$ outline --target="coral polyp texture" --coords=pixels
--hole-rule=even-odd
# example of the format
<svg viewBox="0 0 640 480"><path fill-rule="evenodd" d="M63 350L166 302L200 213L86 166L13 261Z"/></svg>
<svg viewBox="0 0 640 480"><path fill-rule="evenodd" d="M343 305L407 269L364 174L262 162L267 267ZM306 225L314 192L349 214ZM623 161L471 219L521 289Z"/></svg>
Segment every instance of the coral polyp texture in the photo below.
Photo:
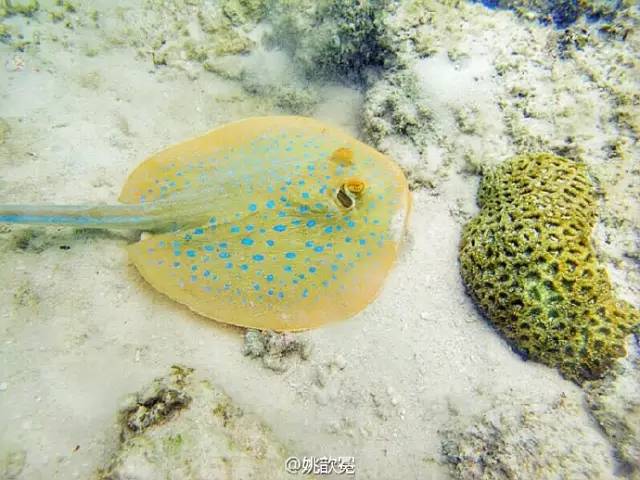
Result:
<svg viewBox="0 0 640 480"><path fill-rule="evenodd" d="M559 369L565 377L579 383L601 377L617 358L625 355L624 338L639 321L638 311L628 304L615 298L606 270L598 263L590 236L597 219L597 202L594 189L584 164L546 153L517 156L507 161L483 178L477 197L481 212L467 224L464 230L459 255L462 277L470 294L496 328L511 342L515 349L526 357Z"/></svg>

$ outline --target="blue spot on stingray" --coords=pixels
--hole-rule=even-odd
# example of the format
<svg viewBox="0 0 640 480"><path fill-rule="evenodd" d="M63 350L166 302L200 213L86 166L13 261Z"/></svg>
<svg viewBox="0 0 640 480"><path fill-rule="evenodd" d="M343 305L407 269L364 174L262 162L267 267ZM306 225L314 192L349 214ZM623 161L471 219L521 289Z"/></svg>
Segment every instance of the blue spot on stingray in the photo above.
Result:
<svg viewBox="0 0 640 480"><path fill-rule="evenodd" d="M345 237L345 241L346 243L350 243L352 240L352 238L350 237Z"/></svg>
<svg viewBox="0 0 640 480"><path fill-rule="evenodd" d="M366 244L366 240L364 239L360 239L359 242L360 245L364 245Z"/></svg>
<svg viewBox="0 0 640 480"><path fill-rule="evenodd" d="M209 220L209 224L214 225L215 225L217 221L216 217L211 217Z"/></svg>
<svg viewBox="0 0 640 480"><path fill-rule="evenodd" d="M305 242L305 246L309 248L313 247L313 243L314 244L312 240L309 240Z"/></svg>
<svg viewBox="0 0 640 480"><path fill-rule="evenodd" d="M188 241L192 239L192 236L189 234L185 234L183 238L184 238L184 240Z"/></svg>
<svg viewBox="0 0 640 480"><path fill-rule="evenodd" d="M202 235L204 232L205 231L201 228L198 228L194 229L193 233L196 235Z"/></svg>
<svg viewBox="0 0 640 480"><path fill-rule="evenodd" d="M228 245L226 242L221 242L220 244L219 242L219 247L223 249L226 249Z"/></svg>
<svg viewBox="0 0 640 480"><path fill-rule="evenodd" d="M249 232L253 231L255 227L253 226L255 225L250 224L245 227L245 228L247 232Z"/></svg>
<svg viewBox="0 0 640 480"><path fill-rule="evenodd" d="M279 299L283 299L284 298L284 294L281 290L279 293L278 291L278 297Z"/></svg>
<svg viewBox="0 0 640 480"><path fill-rule="evenodd" d="M230 254L228 252L224 251L219 254L219 258L224 259L229 258L230 256Z"/></svg>
<svg viewBox="0 0 640 480"><path fill-rule="evenodd" d="M275 207L275 201L272 200L268 200L266 203L266 207L270 209L276 208Z"/></svg>
<svg viewBox="0 0 640 480"><path fill-rule="evenodd" d="M251 203L250 205L249 203L248 210L251 212L255 212L257 209L257 205L255 203Z"/></svg>
<svg viewBox="0 0 640 480"><path fill-rule="evenodd" d="M316 221L314 220L309 220L306 224L307 227L311 228L315 226L316 225Z"/></svg>
<svg viewBox="0 0 640 480"><path fill-rule="evenodd" d="M291 265L285 265L284 267L284 271L289 272L293 271L292 270L292 269Z"/></svg>
<svg viewBox="0 0 640 480"><path fill-rule="evenodd" d="M304 213L308 211L309 209L310 208L306 205L301 205L299 208L300 213Z"/></svg>
<svg viewBox="0 0 640 480"><path fill-rule="evenodd" d="M349 220L347 224L347 226L351 228L355 227L355 222L351 220Z"/></svg>
<svg viewBox="0 0 640 480"><path fill-rule="evenodd" d="M311 273L315 273L317 270L317 268L313 266L309 267L308 271Z"/></svg>
<svg viewBox="0 0 640 480"><path fill-rule="evenodd" d="M205 277L209 277L211 274L212 273L208 270L204 270L203 272L203 276Z"/></svg>
<svg viewBox="0 0 640 480"><path fill-rule="evenodd" d="M308 289L305 289L302 294L303 298L307 298L309 293Z"/></svg>
<svg viewBox="0 0 640 480"><path fill-rule="evenodd" d="M189 250L186 252L187 256L192 258L196 257L196 251L192 250Z"/></svg>
<svg viewBox="0 0 640 480"><path fill-rule="evenodd" d="M270 274L269 274L265 277L268 282L272 282L274 278L274 275Z"/></svg>
<svg viewBox="0 0 640 480"><path fill-rule="evenodd" d="M254 244L254 241L250 238L246 237L241 240L241 243L246 246L250 246Z"/></svg>
<svg viewBox="0 0 640 480"><path fill-rule="evenodd" d="M197 265L192 265L191 270L193 271L197 271L198 267Z"/></svg>
<svg viewBox="0 0 640 480"><path fill-rule="evenodd" d="M251 258L256 261L261 261L265 259L264 255L260 254L256 254Z"/></svg>
<svg viewBox="0 0 640 480"><path fill-rule="evenodd" d="M248 266L247 264L241 264L239 268L244 271L247 271L249 267Z"/></svg>
<svg viewBox="0 0 640 480"><path fill-rule="evenodd" d="M274 290L273 289L269 289L267 293L268 293L269 296L272 296L274 294Z"/></svg>
<svg viewBox="0 0 640 480"><path fill-rule="evenodd" d="M282 218L287 216L286 212L284 211L279 211L278 214L278 216Z"/></svg>
<svg viewBox="0 0 640 480"><path fill-rule="evenodd" d="M294 252L287 252L286 254L285 252L285 257L289 259L292 259L296 257L296 253Z"/></svg>
<svg viewBox="0 0 640 480"><path fill-rule="evenodd" d="M174 262L173 265L173 267L178 268L179 268L181 264L179 263L181 262Z"/></svg>
<svg viewBox="0 0 640 480"><path fill-rule="evenodd" d="M333 264L331 266L332 271L334 271L334 272L338 270L338 265L334 264Z"/></svg>
<svg viewBox="0 0 640 480"><path fill-rule="evenodd" d="M271 247L276 243L272 240L270 239L266 241L267 245L270 247Z"/></svg>
<svg viewBox="0 0 640 480"><path fill-rule="evenodd" d="M326 228L325 226L324 233L329 234L333 232L333 227L331 226L327 226Z"/></svg>
<svg viewBox="0 0 640 480"><path fill-rule="evenodd" d="M231 233L239 233L240 231L240 227L236 226L232 226L230 230Z"/></svg>
<svg viewBox="0 0 640 480"><path fill-rule="evenodd" d="M191 275L191 277L190 277L192 282L196 282L197 280L197 276L195 275Z"/></svg>
<svg viewBox="0 0 640 480"><path fill-rule="evenodd" d="M174 256L179 256L181 255L181 251L179 250L174 250Z"/></svg>
<svg viewBox="0 0 640 480"><path fill-rule="evenodd" d="M259 291L260 289L260 285L258 283L254 283L253 286L254 290Z"/></svg>
<svg viewBox="0 0 640 480"><path fill-rule="evenodd" d="M323 246L319 245L314 248L314 249L315 252L319 253L323 252L324 248Z"/></svg>
<svg viewBox="0 0 640 480"><path fill-rule="evenodd" d="M215 249L214 248L212 245L208 244L206 245L204 245L203 249L206 251L211 252Z"/></svg>
<svg viewBox="0 0 640 480"><path fill-rule="evenodd" d="M233 265L231 262L228 262L225 266L225 268L230 269L234 266Z"/></svg>
<svg viewBox="0 0 640 480"><path fill-rule="evenodd" d="M273 230L279 232L283 232L287 229L286 225L280 224L273 227Z"/></svg>
<svg viewBox="0 0 640 480"><path fill-rule="evenodd" d="M302 192L302 198L305 199L309 199L310 197L309 193L307 192Z"/></svg>

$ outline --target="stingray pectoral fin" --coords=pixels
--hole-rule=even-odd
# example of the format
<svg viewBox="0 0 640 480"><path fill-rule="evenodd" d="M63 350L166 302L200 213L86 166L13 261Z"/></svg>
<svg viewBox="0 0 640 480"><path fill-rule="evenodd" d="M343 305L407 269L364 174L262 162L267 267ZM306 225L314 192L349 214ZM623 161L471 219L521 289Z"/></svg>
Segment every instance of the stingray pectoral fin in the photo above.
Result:
<svg viewBox="0 0 640 480"><path fill-rule="evenodd" d="M258 254L259 249L250 249L244 253L241 239L217 237L214 230L205 230L201 233L185 242L184 232L156 235L128 247L130 258L145 279L157 290L201 315L221 322L250 328L292 331L307 329L353 316L374 300L396 258L397 244L389 240L369 257L353 263L351 267L336 271L333 264L305 256L302 236L297 247L292 249L290 238L287 250L275 250ZM301 283L301 277L309 280Z"/></svg>
<svg viewBox="0 0 640 480"><path fill-rule="evenodd" d="M261 136L289 130L334 138L345 144L351 144L353 139L339 129L328 126L311 118L295 116L266 116L249 118L221 126L202 135L171 146L154 154L141 163L129 176L118 200L123 203L139 203L143 200L148 202L196 187L198 178L203 177L214 180L219 177L218 172L237 167L237 157L233 155L235 149L245 147Z"/></svg>

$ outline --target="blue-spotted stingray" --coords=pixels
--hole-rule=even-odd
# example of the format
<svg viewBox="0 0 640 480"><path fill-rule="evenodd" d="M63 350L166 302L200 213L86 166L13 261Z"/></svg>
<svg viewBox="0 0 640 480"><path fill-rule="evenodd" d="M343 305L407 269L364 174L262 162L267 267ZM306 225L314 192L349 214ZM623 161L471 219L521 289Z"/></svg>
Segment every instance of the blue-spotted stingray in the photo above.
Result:
<svg viewBox="0 0 640 480"><path fill-rule="evenodd" d="M140 241L127 247L131 261L154 288L201 315L230 324L260 329L287 331L306 329L353 316L374 299L396 259L410 208L410 195L406 179L400 168L386 156L336 128L310 118L287 116L250 118L220 127L202 136L171 146L148 158L133 171L124 186L117 205L79 206L0 206L0 223L22 223L67 225L98 228L130 228L144 231Z"/></svg>

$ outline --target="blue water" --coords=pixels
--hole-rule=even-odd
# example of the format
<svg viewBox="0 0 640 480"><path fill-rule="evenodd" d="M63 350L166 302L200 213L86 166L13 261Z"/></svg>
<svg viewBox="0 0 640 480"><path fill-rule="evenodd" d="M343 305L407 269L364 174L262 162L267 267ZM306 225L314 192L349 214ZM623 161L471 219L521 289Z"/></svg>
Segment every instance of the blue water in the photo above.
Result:
<svg viewBox="0 0 640 480"><path fill-rule="evenodd" d="M565 28L576 22L582 13L586 13L588 21L596 21L602 19L602 15L591 15L583 8L581 11L577 0L563 1L557 1L549 0L547 10L554 25L559 28ZM493 0L470 0L474 3L480 3L489 8L494 9L502 8L507 9L512 8L509 1ZM621 0L609 0L602 3L616 9L621 7L622 3ZM544 13L543 11L538 13Z"/></svg>

